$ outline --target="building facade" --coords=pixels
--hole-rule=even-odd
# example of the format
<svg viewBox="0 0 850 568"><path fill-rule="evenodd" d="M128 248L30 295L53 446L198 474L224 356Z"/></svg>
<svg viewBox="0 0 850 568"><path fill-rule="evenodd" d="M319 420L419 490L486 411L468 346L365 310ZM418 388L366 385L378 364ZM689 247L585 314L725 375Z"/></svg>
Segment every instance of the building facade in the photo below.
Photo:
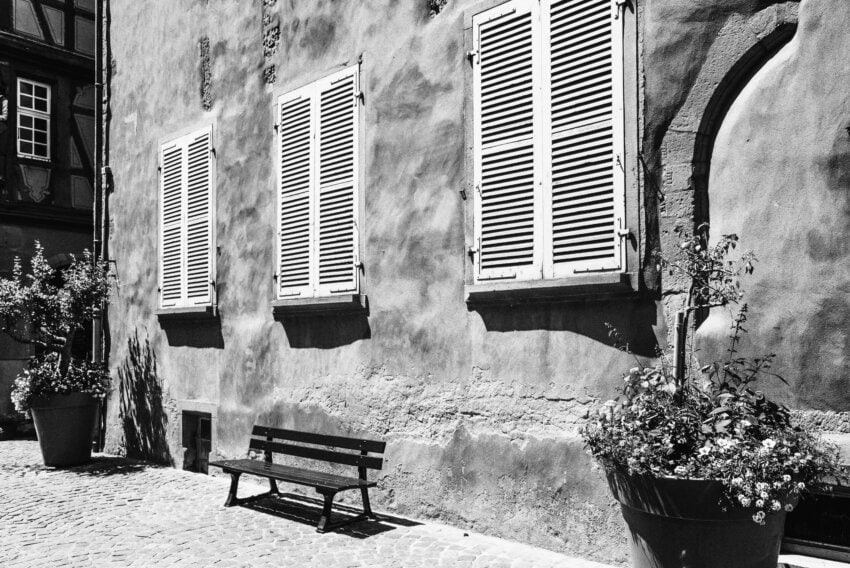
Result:
<svg viewBox="0 0 850 568"><path fill-rule="evenodd" d="M109 407L108 447L202 471L207 459L243 456L253 424L380 437L389 443L376 497L377 508L428 518L615 563L627 555L619 513L578 434L601 402L612 396L633 360L610 335L613 327L636 355L650 360L667 345L673 317L688 296L686 283L659 268L658 253L674 258L680 242L706 221L714 234L733 233L761 259L749 281L750 335L742 350L778 353L775 370L788 381L763 388L842 443L850 433L850 350L845 330L848 280L846 206L850 176L850 70L844 65L850 9L843 0L759 1L420 0L357 2L266 0L262 2L111 2L110 160L116 189L110 199L110 249L121 283L110 308L111 363L117 381ZM726 323L718 312L699 328L701 358L725 346Z"/></svg>
<svg viewBox="0 0 850 568"><path fill-rule="evenodd" d="M68 255L92 248L93 222L93 181L96 103L95 88L95 1L5 0L0 3L0 271L11 270L14 257L27 258L33 254L36 240L40 242L53 266L60 267L70 262ZM15 421L17 417L9 397L12 382L31 354L29 346L17 344L4 334L0 334L0 420Z"/></svg>

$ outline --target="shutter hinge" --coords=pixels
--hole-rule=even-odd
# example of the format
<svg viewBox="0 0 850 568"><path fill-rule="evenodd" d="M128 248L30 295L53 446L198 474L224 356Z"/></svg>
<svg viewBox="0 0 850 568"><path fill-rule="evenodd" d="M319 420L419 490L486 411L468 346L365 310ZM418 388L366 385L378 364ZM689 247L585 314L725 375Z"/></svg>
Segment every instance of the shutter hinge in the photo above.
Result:
<svg viewBox="0 0 850 568"><path fill-rule="evenodd" d="M470 62L474 64L478 55L478 51L476 50L471 50L466 52L466 57Z"/></svg>
<svg viewBox="0 0 850 568"><path fill-rule="evenodd" d="M614 19L619 19L621 13L625 6L630 5L630 0L613 0Z"/></svg>
<svg viewBox="0 0 850 568"><path fill-rule="evenodd" d="M467 253L471 260L472 259L473 259L475 255L479 252L479 248L475 246L471 246L467 248Z"/></svg>
<svg viewBox="0 0 850 568"><path fill-rule="evenodd" d="M277 123L273 125L273 128L276 133L279 132L279 123L278 125Z"/></svg>
<svg viewBox="0 0 850 568"><path fill-rule="evenodd" d="M354 93L354 98L360 102L363 103L365 102L365 95L363 91L359 90Z"/></svg>
<svg viewBox="0 0 850 568"><path fill-rule="evenodd" d="M625 238L626 238L630 237L632 233L630 229L626 227L625 228L621 228L617 229L616 233L618 237Z"/></svg>
<svg viewBox="0 0 850 568"><path fill-rule="evenodd" d="M467 199L467 193L465 188L463 188L459 190L459 193L462 199L462 200L466 201Z"/></svg>

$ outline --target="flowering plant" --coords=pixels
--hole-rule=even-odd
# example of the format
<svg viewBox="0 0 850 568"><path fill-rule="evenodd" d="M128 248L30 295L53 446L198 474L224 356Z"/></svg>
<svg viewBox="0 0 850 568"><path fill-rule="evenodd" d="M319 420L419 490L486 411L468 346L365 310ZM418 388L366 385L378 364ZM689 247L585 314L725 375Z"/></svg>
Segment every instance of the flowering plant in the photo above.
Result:
<svg viewBox="0 0 850 568"><path fill-rule="evenodd" d="M596 421L585 428L583 434L590 453L606 468L624 471L632 475L670 476L685 479L712 479L722 482L730 503L752 511L754 522L764 523L766 513L792 509L801 491L818 482L821 477L838 472L838 450L793 423L788 409L767 399L753 384L760 375L772 375L769 370L773 355L760 358L737 357L737 348L747 317L747 307L743 305L735 319L727 358L695 369L692 364L680 378L673 372L664 357L654 366L637 365L625 377L621 395L601 408ZM736 278L741 271L752 272L753 255L744 255L737 265L725 259L737 240L727 235L713 248L707 247L705 232L683 246L687 259L677 266L694 270L690 307L696 309L737 302L741 297Z"/></svg>
<svg viewBox="0 0 850 568"><path fill-rule="evenodd" d="M10 278L0 278L0 329L19 342L33 344L38 353L30 359L28 366L16 379L12 391L12 399L18 411L23 412L29 409L35 398L55 393L85 392L103 398L109 386L109 373L103 365L86 361L75 348L75 338L96 315L108 297L111 277L107 262L96 260L88 250L79 259L71 255L71 264L61 272L53 269L45 258L43 247L36 241L35 253L30 262L30 273L24 273L20 258L15 259Z"/></svg>

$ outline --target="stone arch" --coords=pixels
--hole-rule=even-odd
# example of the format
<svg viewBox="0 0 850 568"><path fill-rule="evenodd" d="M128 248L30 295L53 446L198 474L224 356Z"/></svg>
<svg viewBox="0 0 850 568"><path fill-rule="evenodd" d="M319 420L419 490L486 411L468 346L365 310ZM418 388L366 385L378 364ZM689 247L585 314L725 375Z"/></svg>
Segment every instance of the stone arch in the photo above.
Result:
<svg viewBox="0 0 850 568"><path fill-rule="evenodd" d="M714 142L728 110L752 77L796 34L799 3L792 1L775 4L750 15L738 14L729 18L715 37L685 100L666 129L661 147L661 193L674 201L665 207L674 215L661 215L659 222L661 251L675 251L683 233L689 233L709 219L708 183ZM687 296L687 284L675 276L666 276L662 295L666 306L668 334L673 330L672 315L685 304Z"/></svg>
<svg viewBox="0 0 850 568"><path fill-rule="evenodd" d="M735 62L720 82L705 107L694 143L692 163L692 178L691 182L694 193L694 228L709 221L709 210L708 187L710 175L710 166L716 138L727 112L743 89L755 75L793 36L797 27L795 22L780 22L769 34L760 39Z"/></svg>

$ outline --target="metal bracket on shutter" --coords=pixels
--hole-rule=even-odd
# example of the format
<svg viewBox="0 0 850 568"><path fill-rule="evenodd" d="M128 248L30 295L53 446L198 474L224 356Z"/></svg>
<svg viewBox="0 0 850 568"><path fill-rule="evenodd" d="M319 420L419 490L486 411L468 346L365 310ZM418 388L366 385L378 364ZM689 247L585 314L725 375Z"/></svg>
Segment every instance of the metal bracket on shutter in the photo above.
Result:
<svg viewBox="0 0 850 568"><path fill-rule="evenodd" d="M621 13L624 8L631 5L631 0L613 0L614 19L619 19Z"/></svg>
<svg viewBox="0 0 850 568"><path fill-rule="evenodd" d="M471 246L467 248L467 253L471 260L475 258L473 257L479 252L479 248L474 246Z"/></svg>
<svg viewBox="0 0 850 568"><path fill-rule="evenodd" d="M475 63L478 55L478 51L476 50L471 50L466 52L466 59L470 61L470 63Z"/></svg>
<svg viewBox="0 0 850 568"><path fill-rule="evenodd" d="M355 92L353 96L355 100L360 102L363 103L365 102L365 96L364 91L360 90Z"/></svg>
<svg viewBox="0 0 850 568"><path fill-rule="evenodd" d="M621 238L626 238L631 237L632 233L630 229L626 227L627 228L621 228L616 231L617 236Z"/></svg>
<svg viewBox="0 0 850 568"><path fill-rule="evenodd" d="M459 193L462 199L462 200L466 201L467 199L467 193L465 188L463 188L459 190Z"/></svg>
<svg viewBox="0 0 850 568"><path fill-rule="evenodd" d="M279 132L279 124L275 124L274 123L273 128L276 133Z"/></svg>

